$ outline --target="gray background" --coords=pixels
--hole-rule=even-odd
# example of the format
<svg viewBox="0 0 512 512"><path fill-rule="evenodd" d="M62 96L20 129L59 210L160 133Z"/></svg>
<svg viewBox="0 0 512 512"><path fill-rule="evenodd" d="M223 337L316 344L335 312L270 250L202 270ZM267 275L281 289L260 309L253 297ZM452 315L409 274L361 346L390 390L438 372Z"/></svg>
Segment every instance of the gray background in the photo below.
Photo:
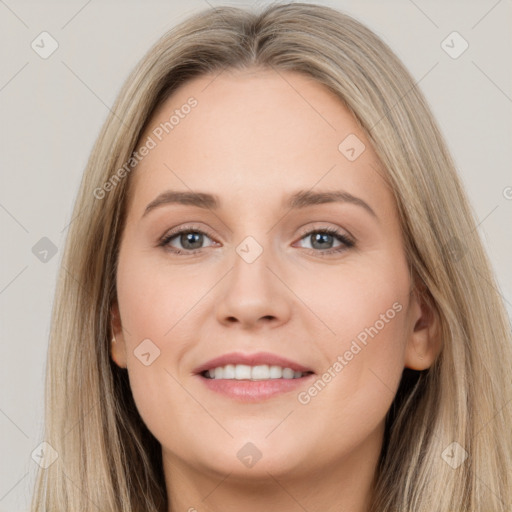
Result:
<svg viewBox="0 0 512 512"><path fill-rule="evenodd" d="M76 0L63 2L0 0L0 33L3 60L0 71L1 160L0 217L1 226L0 305L1 314L0 397L0 511L27 511L36 465L30 455L42 440L43 384L51 308L58 267L77 188L92 145L127 74L160 35L192 13L212 5L251 6L251 2L189 1L124 1ZM420 0L374 1L339 0L319 2L345 11L368 25L392 47L415 77L426 96L446 138L479 222L478 230L489 253L499 281L501 293L512 317L512 269L509 261L512 248L512 115L512 69L511 0L435 1ZM42 59L30 46L43 30L49 32L60 46L48 59ZM440 44L455 30L468 42L469 48L455 60L446 53ZM57 247L57 253L43 262L31 249L45 236ZM447 42L457 50L460 42L452 39Z"/></svg>

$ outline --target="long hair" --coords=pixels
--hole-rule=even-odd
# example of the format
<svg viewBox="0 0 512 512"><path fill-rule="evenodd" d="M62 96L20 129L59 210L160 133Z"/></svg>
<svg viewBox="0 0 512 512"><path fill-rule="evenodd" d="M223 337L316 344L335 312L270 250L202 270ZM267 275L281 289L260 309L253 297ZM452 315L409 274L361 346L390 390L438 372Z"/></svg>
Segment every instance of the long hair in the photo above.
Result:
<svg viewBox="0 0 512 512"><path fill-rule="evenodd" d="M39 475L33 501L33 511L166 512L167 503L160 446L141 420L132 397L126 371L113 364L109 356L111 307L116 298L116 268L120 239L126 216L126 200L131 174L118 172L129 161L153 112L174 90L191 78L224 70L261 67L280 73L293 70L313 78L335 93L356 118L380 159L398 208L406 254L417 291L439 314L443 347L432 367L421 372L405 371L398 392L386 419L385 439L376 473L372 501L372 512L504 512L512 502L511 382L512 352L510 325L491 266L479 237L474 216L443 139L426 102L412 77L385 43L361 23L331 8L303 3L273 4L256 13L233 7L220 7L197 13L164 35L142 59L125 83L91 153L77 197L63 255L52 316L46 386L46 439L60 457ZM455 453L462 463L451 464Z"/></svg>

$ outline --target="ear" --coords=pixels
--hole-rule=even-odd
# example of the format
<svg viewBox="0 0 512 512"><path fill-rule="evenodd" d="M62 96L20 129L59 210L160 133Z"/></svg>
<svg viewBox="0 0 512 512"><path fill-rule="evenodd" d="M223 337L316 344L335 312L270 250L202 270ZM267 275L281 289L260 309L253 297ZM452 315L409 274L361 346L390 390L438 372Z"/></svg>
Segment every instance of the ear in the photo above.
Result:
<svg viewBox="0 0 512 512"><path fill-rule="evenodd" d="M111 309L111 329L110 354L113 361L121 368L127 368L126 346L122 327L118 304L115 302Z"/></svg>
<svg viewBox="0 0 512 512"><path fill-rule="evenodd" d="M407 343L405 355L405 367L414 370L423 370L427 369L432 365L442 349L441 328L439 313L431 301L426 300L426 289L420 290L413 288L410 306L411 322L412 328Z"/></svg>

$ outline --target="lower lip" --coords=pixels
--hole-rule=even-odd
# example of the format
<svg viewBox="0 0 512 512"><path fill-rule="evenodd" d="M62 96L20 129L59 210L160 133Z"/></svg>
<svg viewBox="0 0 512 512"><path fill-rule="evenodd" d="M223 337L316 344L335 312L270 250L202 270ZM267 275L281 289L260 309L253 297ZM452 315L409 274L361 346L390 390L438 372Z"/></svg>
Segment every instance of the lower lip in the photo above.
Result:
<svg viewBox="0 0 512 512"><path fill-rule="evenodd" d="M293 379L274 379L253 381L249 380L221 379L210 379L197 375L207 388L213 391L242 402L257 402L265 400L280 394L295 391L307 384L308 385L315 376L315 374L310 374L304 377Z"/></svg>

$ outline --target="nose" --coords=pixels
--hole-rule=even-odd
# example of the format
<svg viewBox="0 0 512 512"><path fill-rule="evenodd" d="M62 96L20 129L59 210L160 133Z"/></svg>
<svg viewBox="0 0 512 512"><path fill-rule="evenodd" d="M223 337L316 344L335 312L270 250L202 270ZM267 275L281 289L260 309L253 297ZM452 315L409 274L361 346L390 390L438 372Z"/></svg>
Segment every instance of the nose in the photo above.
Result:
<svg viewBox="0 0 512 512"><path fill-rule="evenodd" d="M243 329L253 329L262 327L266 325L276 327L287 322L290 318L292 306L292 294L284 282L276 265L270 261L267 251L265 249L256 260L250 263L236 254L233 268L223 281L223 287L219 291L219 298L216 308L217 320L225 326L239 325Z"/></svg>

